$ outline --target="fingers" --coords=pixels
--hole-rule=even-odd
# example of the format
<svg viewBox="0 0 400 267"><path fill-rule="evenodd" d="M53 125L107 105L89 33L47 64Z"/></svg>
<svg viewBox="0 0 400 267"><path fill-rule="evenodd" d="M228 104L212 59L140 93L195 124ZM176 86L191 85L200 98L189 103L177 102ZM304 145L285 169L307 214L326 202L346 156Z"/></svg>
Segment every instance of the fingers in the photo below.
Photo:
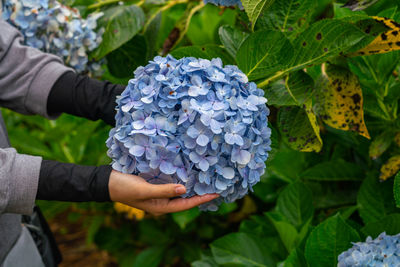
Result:
<svg viewBox="0 0 400 267"><path fill-rule="evenodd" d="M142 199L155 199L170 198L174 197L179 196L186 193L186 189L185 186L176 184L166 184L158 185L148 184L144 190L146 191L144 193L143 191Z"/></svg>
<svg viewBox="0 0 400 267"><path fill-rule="evenodd" d="M163 210L164 213L170 213L182 211L187 210L200 205L206 203L219 197L219 195L217 194L208 194L200 196L196 196L189 198L181 198L172 200L168 202L166 206Z"/></svg>

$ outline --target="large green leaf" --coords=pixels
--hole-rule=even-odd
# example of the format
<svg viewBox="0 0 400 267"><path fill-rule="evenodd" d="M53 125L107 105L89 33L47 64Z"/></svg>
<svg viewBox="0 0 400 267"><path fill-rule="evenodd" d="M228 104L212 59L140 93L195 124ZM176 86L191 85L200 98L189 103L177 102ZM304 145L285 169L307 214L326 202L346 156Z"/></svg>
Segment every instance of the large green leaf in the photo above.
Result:
<svg viewBox="0 0 400 267"><path fill-rule="evenodd" d="M125 43L134 37L139 31L142 27L144 23L145 17L143 12L141 8L135 5L125 6L127 5L121 5L110 8L105 11L103 17L99 21L99 27L104 27L105 31L103 35L103 40L99 47L94 51L92 56L98 59L103 57L112 51L118 48Z"/></svg>
<svg viewBox="0 0 400 267"><path fill-rule="evenodd" d="M342 52L349 50L353 46L368 36L368 34L363 32L353 24L336 19L324 19L313 24L303 32L293 41L294 53L292 60L288 60L288 54L292 54L291 51L286 51L282 50L282 54L280 56L286 64L282 67L273 75L269 72L265 73L264 77L266 78L258 84L261 87L267 86L270 82L290 72L301 69L314 64L319 64L324 62L330 58L338 55ZM271 65L269 69L274 69ZM246 43L245 41L242 46Z"/></svg>
<svg viewBox="0 0 400 267"><path fill-rule="evenodd" d="M268 12L264 12L262 16L259 18L257 27L264 28L269 28L281 31L286 33L286 35L292 34L298 32L303 26L307 25L308 19L312 13L312 9L311 7L315 4L313 0L289 0L285 1L274 1L274 2L269 9Z"/></svg>
<svg viewBox="0 0 400 267"><path fill-rule="evenodd" d="M312 218L314 210L313 204L312 193L310 189L300 182L296 182L287 186L281 193L278 198L277 203L277 208L288 220L292 224L298 229L299 229L308 221Z"/></svg>
<svg viewBox="0 0 400 267"><path fill-rule="evenodd" d="M116 77L123 78L128 77L132 77L135 69L140 66L146 65L147 45L146 39L141 35L135 35L132 39L116 50L107 55L107 65L110 73Z"/></svg>
<svg viewBox="0 0 400 267"><path fill-rule="evenodd" d="M214 259L219 265L242 266L256 266L260 267L271 266L276 266L270 255L268 245L260 239L255 236L243 233L232 233L216 240L210 245Z"/></svg>
<svg viewBox="0 0 400 267"><path fill-rule="evenodd" d="M250 34L241 31L229 25L224 25L219 28L219 35L221 42L230 55L235 58L236 56L237 51L242 43L247 37Z"/></svg>
<svg viewBox="0 0 400 267"><path fill-rule="evenodd" d="M371 222L369 223L361 229L362 233L368 236L375 238L381 233L384 232L389 235L396 235L400 233L400 214L396 213L398 214L392 214L387 216L381 217L379 221Z"/></svg>
<svg viewBox="0 0 400 267"><path fill-rule="evenodd" d="M309 152L313 151L320 152L322 145L322 141L319 132L319 128L316 122L316 118L311 110L305 110L299 107L295 106L286 107L279 110L278 118L279 128L282 134L284 141L293 149L305 152Z"/></svg>
<svg viewBox="0 0 400 267"><path fill-rule="evenodd" d="M275 83L271 86L265 89L265 96L268 100L268 104L271 105L283 106L292 105L301 105L310 98L313 91L314 83L313 79L309 75L303 71L298 71L288 75L285 80L280 80Z"/></svg>
<svg viewBox="0 0 400 267"><path fill-rule="evenodd" d="M337 259L338 255L352 246L351 242L356 242L361 240L357 232L344 221L339 215L335 215L318 225L311 233L306 243L305 252L305 256L310 267L322 267L320 266L329 267L337 267Z"/></svg>
<svg viewBox="0 0 400 267"><path fill-rule="evenodd" d="M172 217L174 221L178 224L181 229L185 229L188 224L197 218L200 214L200 212L198 208L196 207L188 210L175 213L172 214Z"/></svg>
<svg viewBox="0 0 400 267"><path fill-rule="evenodd" d="M269 76L279 71L289 64L293 57L293 48L291 44L281 32L266 30L268 31L259 31L252 34L241 44L236 56L238 67L252 80Z"/></svg>
<svg viewBox="0 0 400 267"><path fill-rule="evenodd" d="M378 175L375 175L375 172L367 175L366 179L363 182L359 190L357 198L357 203L359 207L359 212L361 217L366 224L370 222L376 221L389 214L396 210L394 200L392 194L393 183L391 180L383 182L379 182Z"/></svg>
<svg viewBox="0 0 400 267"><path fill-rule="evenodd" d="M300 177L304 179L324 181L350 181L354 180L355 181L362 180L364 176L362 169L358 165L342 160L335 160L333 161L323 162L313 166L301 173Z"/></svg>
<svg viewBox="0 0 400 267"><path fill-rule="evenodd" d="M209 59L209 60L220 57L224 64L235 64L233 58L222 48L216 45L206 45L204 46L192 46L182 47L175 50L170 53L177 59L185 57L193 57L205 59Z"/></svg>
<svg viewBox="0 0 400 267"><path fill-rule="evenodd" d="M256 23L256 22L262 11L268 9L275 0L241 0L243 6L249 18L249 19L252 23L252 27L253 29Z"/></svg>

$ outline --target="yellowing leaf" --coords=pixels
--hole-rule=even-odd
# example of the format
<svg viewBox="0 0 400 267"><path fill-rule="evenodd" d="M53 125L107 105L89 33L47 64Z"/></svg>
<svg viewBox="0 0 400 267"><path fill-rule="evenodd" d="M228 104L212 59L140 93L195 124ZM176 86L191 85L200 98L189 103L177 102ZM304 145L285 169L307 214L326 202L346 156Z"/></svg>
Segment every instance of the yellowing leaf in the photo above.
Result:
<svg viewBox="0 0 400 267"><path fill-rule="evenodd" d="M137 209L121 203L117 202L115 202L114 205L114 209L119 213L125 213L127 218L132 219L136 218L136 220L142 220L144 217L145 213L143 210Z"/></svg>
<svg viewBox="0 0 400 267"><path fill-rule="evenodd" d="M307 101L303 106L303 108L296 106L292 106L283 108L279 110L278 117L278 123L280 131L281 131L283 140L293 149L304 152L319 152L321 149L323 144L320 135L320 131L315 114L312 112L311 105L311 101Z"/></svg>
<svg viewBox="0 0 400 267"><path fill-rule="evenodd" d="M354 131L367 138L371 138L369 134L364 121L363 102L362 90L357 76L345 69L331 65L326 68L326 72L322 75L316 90L316 98L317 102L315 106L315 110L326 124L334 128L347 131Z"/></svg>
<svg viewBox="0 0 400 267"><path fill-rule="evenodd" d="M391 51L400 50L400 24L390 19L378 17L374 16L373 19L385 25L389 30L383 33L382 33L377 37L369 44L365 47L359 50L354 53L349 54L349 56L355 56L366 55L386 53Z"/></svg>
<svg viewBox="0 0 400 267"><path fill-rule="evenodd" d="M400 155L397 155L392 157L381 167L380 174L380 180L384 181L396 174L400 169Z"/></svg>
<svg viewBox="0 0 400 267"><path fill-rule="evenodd" d="M341 7L346 7L352 10L353 11L357 11L365 9L370 6L374 4L380 0L349 0Z"/></svg>
<svg viewBox="0 0 400 267"><path fill-rule="evenodd" d="M370 145L369 150L369 156L373 159L375 159L382 155L390 146L393 140L393 132L391 131L385 131L382 133L374 139Z"/></svg>

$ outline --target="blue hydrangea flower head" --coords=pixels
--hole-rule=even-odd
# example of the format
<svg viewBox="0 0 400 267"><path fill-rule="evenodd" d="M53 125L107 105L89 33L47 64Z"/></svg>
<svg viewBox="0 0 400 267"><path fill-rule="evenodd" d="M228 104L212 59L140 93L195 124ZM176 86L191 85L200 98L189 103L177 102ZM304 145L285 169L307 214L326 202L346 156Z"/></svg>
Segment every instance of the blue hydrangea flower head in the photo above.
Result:
<svg viewBox="0 0 400 267"><path fill-rule="evenodd" d="M96 13L89 15L87 19L82 19L78 10L66 7L55 0L6 0L3 10L2 18L19 29L24 36L25 44L27 45L58 56L63 59L65 63L80 72L86 71L90 71L94 73L98 72L100 67L98 63L88 64L88 58L87 53L98 47L102 39L103 30L101 29L97 32L95 32L97 25L96 21L102 16L102 13Z"/></svg>
<svg viewBox="0 0 400 267"><path fill-rule="evenodd" d="M400 266L400 234L392 236L387 235L384 231L374 240L370 237L366 238L366 242L361 242L353 243L354 246L348 250L340 254L338 258L338 267L362 267L367 266L371 267L392 266Z"/></svg>
<svg viewBox="0 0 400 267"><path fill-rule="evenodd" d="M116 127L111 130L107 142L108 154L112 159L112 165L115 170L125 173L138 174L153 183L176 183L186 185L187 193L182 197L188 197L210 193L217 193L221 195L219 199L202 207L203 209L216 210L220 201L231 202L246 195L259 180L264 171L271 143L267 117L269 113L263 91L253 83L248 82L246 75L235 66L230 65L224 66L219 58L208 60L189 57L178 60L169 55L165 57L156 57L146 66L137 68L127 87L117 101Z"/></svg>
<svg viewBox="0 0 400 267"><path fill-rule="evenodd" d="M210 3L211 3L218 6L234 6L236 5L240 7L241 8L243 8L241 1L242 0L203 0L205 4Z"/></svg>

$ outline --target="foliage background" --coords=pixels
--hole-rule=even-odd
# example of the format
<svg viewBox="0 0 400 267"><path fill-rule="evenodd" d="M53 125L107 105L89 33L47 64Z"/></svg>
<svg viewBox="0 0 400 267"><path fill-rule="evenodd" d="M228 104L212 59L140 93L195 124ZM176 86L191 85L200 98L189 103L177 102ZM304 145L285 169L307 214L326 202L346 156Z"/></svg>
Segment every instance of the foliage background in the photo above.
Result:
<svg viewBox="0 0 400 267"><path fill-rule="evenodd" d="M400 232L400 214L395 202L400 200L400 179L388 178L397 173L400 163L400 124L398 118L398 101L400 97L400 83L398 77L400 55L387 41L377 40L381 33L396 30L371 18L373 16L387 17L400 22L400 4L390 0L382 0L362 11L354 12L340 6L345 2L326 0L280 0L274 1L242 0L245 10L204 5L201 1L177 0L166 1L158 0L120 2L113 0L63 0L65 4L79 9L83 16L95 11L106 12L99 25L106 28L103 44L90 56L95 60L105 57L104 74L100 79L107 79L115 83L126 84L137 66L144 65L157 54L172 53L175 57L190 56L206 58L221 57L225 64L236 64L254 81L265 90L271 110L270 120L273 131L273 150L267 163L267 170L260 183L255 186L254 193L235 203L223 205L218 212L200 213L197 209L155 218L148 215L140 221L115 211L113 204L45 202L38 203L50 220L61 213L67 214L66 220L71 223L79 223L86 231L87 246L96 246L109 252L121 266L301 266L337 266L337 256L354 242L365 239L369 234L374 238L380 233L396 234ZM110 128L101 122L92 122L66 115L52 122L36 116L28 117L4 110L11 143L21 153L39 155L49 159L86 165L109 164L105 143ZM365 52L379 48L383 54L360 56L355 52L369 44ZM265 7L252 9L254 3ZM390 35L389 41L396 42L395 36ZM339 91L337 84L339 80L343 85ZM359 95L358 101L353 101L355 93Z"/></svg>

